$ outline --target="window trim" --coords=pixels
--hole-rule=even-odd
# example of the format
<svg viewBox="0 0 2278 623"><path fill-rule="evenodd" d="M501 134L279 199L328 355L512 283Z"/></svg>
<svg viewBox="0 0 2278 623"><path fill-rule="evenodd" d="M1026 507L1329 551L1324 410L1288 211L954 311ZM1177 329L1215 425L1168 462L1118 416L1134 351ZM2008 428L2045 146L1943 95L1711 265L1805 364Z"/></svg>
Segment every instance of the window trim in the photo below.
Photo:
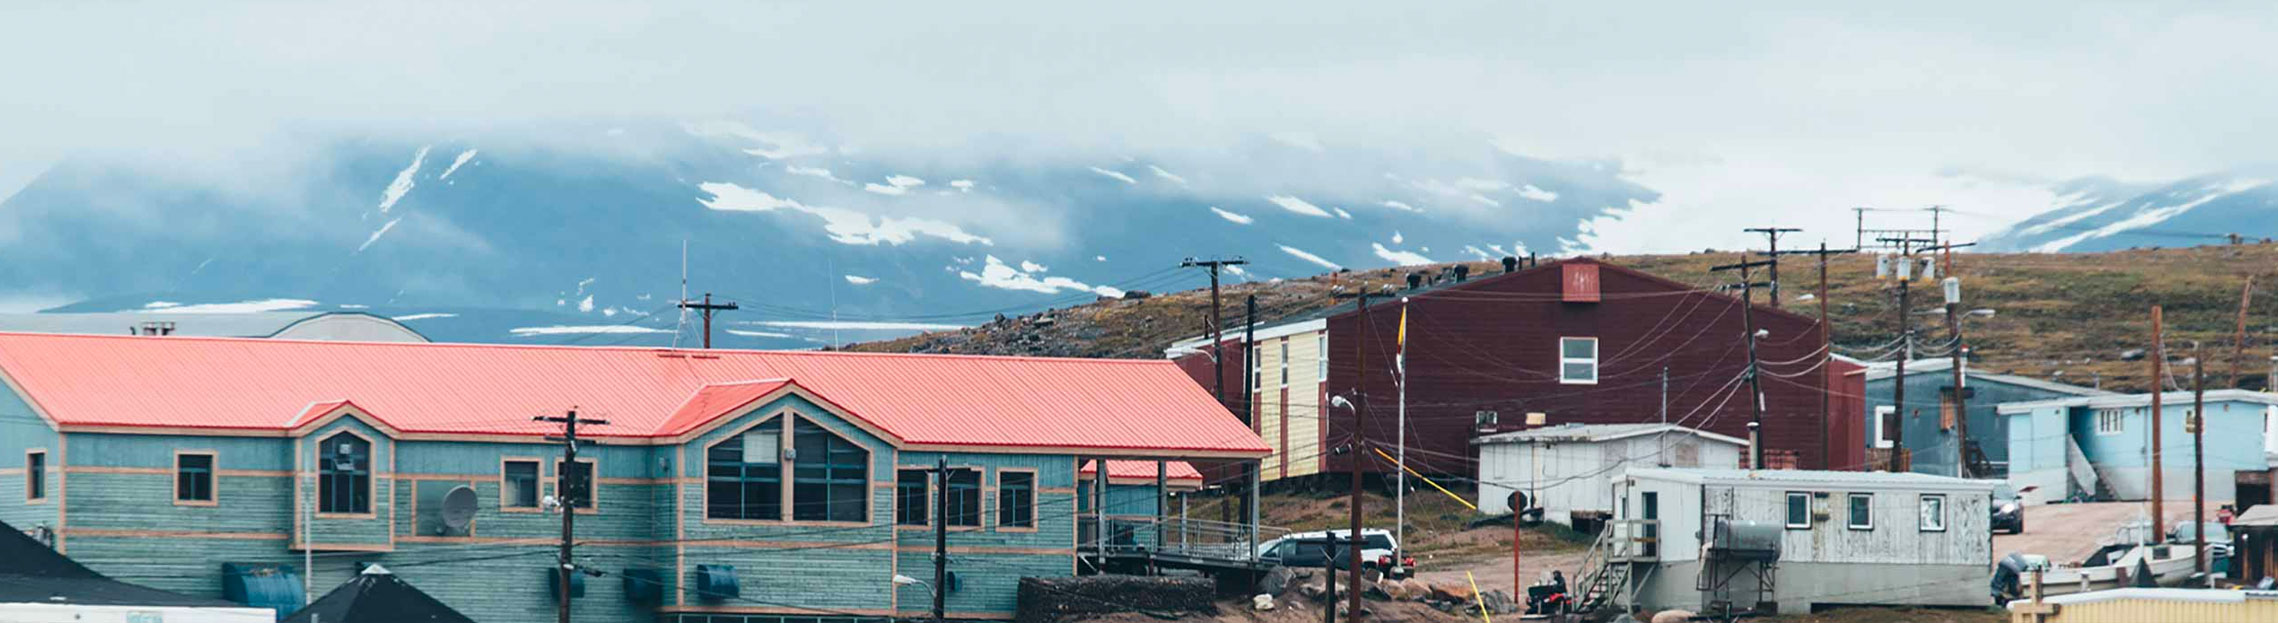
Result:
<svg viewBox="0 0 2278 623"><path fill-rule="evenodd" d="M2099 408L2091 410L2093 433L2098 436L2107 436L2124 434L2126 430L2126 422L2127 416L2132 409L2125 407ZM2104 417L2107 413L2114 416L2113 420L2114 426L2108 431L2104 426Z"/></svg>
<svg viewBox="0 0 2278 623"><path fill-rule="evenodd" d="M968 525L950 523L945 529L950 532L965 531L985 531L990 525L989 511L991 506L989 480L987 467L977 464L948 464L948 468L952 473L963 472L972 472L978 476L975 484L976 508L976 524ZM946 518L948 509L944 508L937 515ZM945 489L948 484L945 477L940 483ZM941 498L935 497L936 502Z"/></svg>
<svg viewBox="0 0 2278 623"><path fill-rule="evenodd" d="M47 473L53 469L48 460L49 452L46 447L26 448L24 459L24 499L27 504L46 504L51 497L46 481ZM35 455L39 460L39 467L35 470L32 465Z"/></svg>
<svg viewBox="0 0 2278 623"><path fill-rule="evenodd" d="M1871 420L1869 428L1871 435L1871 447L1881 449L1892 449L1896 444L1889 437L1886 425L1889 419L1897 415L1896 405L1875 405L1871 411Z"/></svg>
<svg viewBox="0 0 2278 623"><path fill-rule="evenodd" d="M839 526L867 526L876 524L874 492L876 449L824 423L819 418L788 408L784 412L787 416L781 438L783 443L794 450L791 457L779 463L783 470L785 523L800 525ZM861 483L862 521L831 520L797 520L796 499L796 466L801 461L796 452L795 429L790 418L804 420L823 432L852 444L863 451Z"/></svg>
<svg viewBox="0 0 2278 623"><path fill-rule="evenodd" d="M587 465L593 480L591 484L594 499L589 501L589 506L575 508L574 511L583 515L598 515L600 507L599 502L602 480L598 464L598 457L587 455L580 455L575 462ZM558 456L546 457L544 464L552 475L544 481L555 494L558 500L562 500L561 489L561 469L564 457Z"/></svg>
<svg viewBox="0 0 2278 623"><path fill-rule="evenodd" d="M1788 521L1789 517L1783 517L1784 528L1791 530L1809 530L1813 528L1813 523L1811 508L1813 497L1810 492L1798 491L1787 491L1784 497L1788 506L1784 507L1784 511L1792 512L1793 503L1799 498L1803 500L1804 519L1803 523L1796 523Z"/></svg>
<svg viewBox="0 0 2278 623"><path fill-rule="evenodd" d="M1316 339L1316 383L1326 383L1328 378L1328 353L1327 336L1325 332L1316 332Z"/></svg>
<svg viewBox="0 0 2278 623"><path fill-rule="evenodd" d="M934 468L930 466L908 465L895 465L896 480L894 487L894 514L892 518L893 524L897 529L920 530L928 530L932 528L935 515L933 507L938 499L938 493L935 489L934 483L935 479L931 473ZM924 475L926 511L921 518L923 522L913 524L901 522L901 488L900 477L905 472L916 472Z"/></svg>
<svg viewBox="0 0 2278 623"><path fill-rule="evenodd" d="M172 501L175 506L206 507L217 507L219 502L219 484L220 470L217 451L209 449L177 450L173 452L173 471L174 481ZM186 499L181 496L181 479L184 473L181 459L186 456L204 456L209 460L205 473L207 498L202 500Z"/></svg>
<svg viewBox="0 0 2278 623"><path fill-rule="evenodd" d="M1289 338L1285 337L1278 340L1278 365L1280 380L1280 387L1287 388L1291 386L1291 363Z"/></svg>
<svg viewBox="0 0 2278 623"><path fill-rule="evenodd" d="M785 408L759 417L759 421L733 430L711 443L700 445L696 447L699 464L703 466L701 479L704 488L700 498L698 513L702 524L741 525L785 525L791 502L790 483L783 478L787 464L782 458L781 447L778 453L778 512L774 519L755 519L714 517L710 515L710 451L717 446L728 443L742 443L741 437L751 431L765 426L774 425L782 429L777 432L778 446L789 442L787 422L792 409ZM746 415L759 415L754 412Z"/></svg>
<svg viewBox="0 0 2278 623"><path fill-rule="evenodd" d="M315 441L312 448L316 482L311 491L317 498L311 508L317 509L313 516L317 519L376 519L381 498L378 474L378 455L380 444L374 439L351 427L343 427L320 432L326 433L322 438ZM366 442L368 451L367 464L363 477L367 482L368 497L365 512L323 512L323 485L325 478L324 450L326 443L337 439L342 435L351 435Z"/></svg>
<svg viewBox="0 0 2278 623"><path fill-rule="evenodd" d="M1037 514L1039 504L1040 478L1040 470L1033 468L997 468L994 478L994 486L989 497L996 503L990 505L996 510L996 517L986 523L996 532L1017 533L1033 533L1039 531L1041 522ZM1029 525L1024 527L1005 524L1004 509L1002 496L1003 484L1003 476L1008 473L1020 473L1029 475L1027 510Z"/></svg>
<svg viewBox="0 0 2278 623"><path fill-rule="evenodd" d="M543 499L546 494L545 466L551 459L557 461L559 457L503 456L499 458L498 497L497 507L500 512L513 513L536 513L543 512ZM507 468L508 464L517 462L530 463L533 467L532 487L534 491L534 504L530 506L515 505L511 500Z"/></svg>
<svg viewBox="0 0 2278 623"><path fill-rule="evenodd" d="M1600 369L1599 364L1601 352L1599 338L1592 336L1560 336L1556 352L1558 361L1557 376L1560 385L1597 385L1600 380ZM1566 346L1571 341L1588 341L1591 345L1591 356L1587 358L1571 357L1566 356ZM1587 363L1590 367L1589 379L1577 379L1569 377L1566 370L1568 364Z"/></svg>
<svg viewBox="0 0 2278 623"><path fill-rule="evenodd" d="M1855 531L1873 531L1875 527L1872 514L1874 503L1874 493L1846 493L1846 528ZM1863 518L1866 522L1862 526L1857 520L1862 519L1851 502L1859 499L1866 499L1866 511Z"/></svg>
<svg viewBox="0 0 2278 623"><path fill-rule="evenodd" d="M1917 505L1918 532L1945 532L1949 529L1947 519L1948 513L1947 496L1943 494L1919 494ZM1935 528L1924 524L1922 520L1927 518L1922 512L1926 503L1933 499L1937 500L1937 524Z"/></svg>

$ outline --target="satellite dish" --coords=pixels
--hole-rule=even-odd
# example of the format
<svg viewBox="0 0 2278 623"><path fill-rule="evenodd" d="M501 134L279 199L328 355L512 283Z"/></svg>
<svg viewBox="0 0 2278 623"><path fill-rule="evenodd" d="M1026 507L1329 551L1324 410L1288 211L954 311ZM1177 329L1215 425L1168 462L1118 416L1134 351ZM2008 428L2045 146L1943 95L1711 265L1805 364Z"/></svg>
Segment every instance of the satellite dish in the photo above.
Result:
<svg viewBox="0 0 2278 623"><path fill-rule="evenodd" d="M449 490L443 498L441 514L442 530L445 536L463 536L468 534L477 511L477 493L470 487L462 485Z"/></svg>

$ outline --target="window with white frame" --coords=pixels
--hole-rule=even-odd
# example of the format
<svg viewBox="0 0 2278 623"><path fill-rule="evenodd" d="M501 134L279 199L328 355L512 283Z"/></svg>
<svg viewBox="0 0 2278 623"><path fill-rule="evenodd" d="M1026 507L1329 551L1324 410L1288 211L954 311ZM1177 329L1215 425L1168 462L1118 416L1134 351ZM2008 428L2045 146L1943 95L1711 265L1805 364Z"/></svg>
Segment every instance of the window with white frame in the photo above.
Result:
<svg viewBox="0 0 2278 623"><path fill-rule="evenodd" d="M1852 493L1847 496L1846 526L1853 530L1873 530L1872 514L1873 504L1873 494L1859 493Z"/></svg>
<svg viewBox="0 0 2278 623"><path fill-rule="evenodd" d="M2127 409L2119 408L2104 408L2094 410L2095 426L2095 432L2099 435L2114 435L2124 432Z"/></svg>
<svg viewBox="0 0 2278 623"><path fill-rule="evenodd" d="M1874 417L1870 425L1870 429L1873 441L1873 448L1891 448L1895 445L1889 436L1889 430L1886 426L1889 419L1895 415L1895 407L1890 405L1881 405L1874 408Z"/></svg>
<svg viewBox="0 0 2278 623"><path fill-rule="evenodd" d="M1593 337L1562 337L1560 341L1560 383L1565 384L1596 384L1598 380L1598 339Z"/></svg>
<svg viewBox="0 0 2278 623"><path fill-rule="evenodd" d="M1325 333L1316 334L1316 347L1317 379L1326 383L1328 363L1329 358Z"/></svg>
<svg viewBox="0 0 2278 623"><path fill-rule="evenodd" d="M1284 387L1288 386L1290 382L1290 350L1288 338L1284 338L1279 341L1279 365L1280 385Z"/></svg>
<svg viewBox="0 0 2278 623"><path fill-rule="evenodd" d="M1926 532L1942 532L1946 530L1946 517L1945 496L1934 494L1925 494L1920 497L1919 506L1919 530Z"/></svg>
<svg viewBox="0 0 2278 623"><path fill-rule="evenodd" d="M1810 509L1811 503L1811 494L1806 492L1787 492L1786 497L1786 508L1785 527L1791 529L1809 529L1811 525Z"/></svg>

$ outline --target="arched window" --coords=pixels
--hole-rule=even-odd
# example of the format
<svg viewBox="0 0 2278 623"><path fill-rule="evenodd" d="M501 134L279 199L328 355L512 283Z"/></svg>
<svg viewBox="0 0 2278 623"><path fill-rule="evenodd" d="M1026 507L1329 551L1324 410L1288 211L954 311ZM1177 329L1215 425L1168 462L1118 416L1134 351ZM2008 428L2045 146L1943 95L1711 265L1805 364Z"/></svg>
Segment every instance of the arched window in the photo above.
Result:
<svg viewBox="0 0 2278 623"><path fill-rule="evenodd" d="M318 447L318 458L320 469L318 488L319 512L328 513L361 514L371 513L371 443L346 431L327 438Z"/></svg>
<svg viewBox="0 0 2278 623"><path fill-rule="evenodd" d="M840 437L813 423L803 420L793 420L794 459L794 517L799 520L855 522L867 521L869 490L867 465L870 455L861 445Z"/></svg>
<svg viewBox="0 0 2278 623"><path fill-rule="evenodd" d="M770 420L711 446L707 451L706 517L717 519L782 520L781 421L774 419Z"/></svg>

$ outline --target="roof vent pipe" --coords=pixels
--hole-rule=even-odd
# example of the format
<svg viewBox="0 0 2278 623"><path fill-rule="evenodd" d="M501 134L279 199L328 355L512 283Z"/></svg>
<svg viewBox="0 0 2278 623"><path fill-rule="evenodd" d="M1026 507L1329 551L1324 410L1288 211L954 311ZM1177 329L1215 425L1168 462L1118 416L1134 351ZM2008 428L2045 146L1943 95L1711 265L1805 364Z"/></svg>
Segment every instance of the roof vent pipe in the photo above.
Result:
<svg viewBox="0 0 2278 623"><path fill-rule="evenodd" d="M1419 273L1410 272L1407 276L1408 289L1413 290L1419 289L1422 286L1423 276Z"/></svg>
<svg viewBox="0 0 2278 623"><path fill-rule="evenodd" d="M1518 264L1518 259L1513 256L1506 256L1501 259L1504 274L1507 273L1515 272Z"/></svg>
<svg viewBox="0 0 2278 623"><path fill-rule="evenodd" d="M1468 265L1459 264L1454 267L1455 282L1461 283L1466 282L1470 271Z"/></svg>

